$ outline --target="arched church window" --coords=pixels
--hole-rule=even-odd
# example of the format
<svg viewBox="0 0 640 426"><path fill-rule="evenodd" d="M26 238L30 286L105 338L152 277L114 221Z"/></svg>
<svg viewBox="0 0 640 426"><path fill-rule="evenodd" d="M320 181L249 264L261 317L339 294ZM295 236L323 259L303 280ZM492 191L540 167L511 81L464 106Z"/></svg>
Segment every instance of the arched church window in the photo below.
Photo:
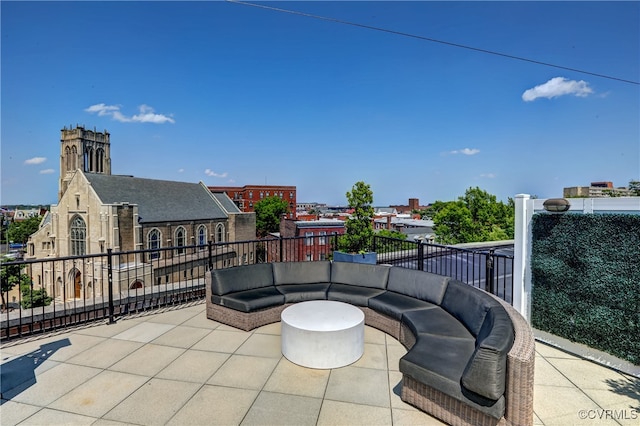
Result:
<svg viewBox="0 0 640 426"><path fill-rule="evenodd" d="M79 216L75 216L71 223L70 232L70 245L71 243L70 251L72 256L81 256L86 254L86 225L84 220Z"/></svg>
<svg viewBox="0 0 640 426"><path fill-rule="evenodd" d="M176 248L176 254L184 254L185 252L185 245L186 233L185 228L181 227L178 227L175 233Z"/></svg>
<svg viewBox="0 0 640 426"><path fill-rule="evenodd" d="M78 157L77 159L78 154L77 149L75 146L72 146L71 149L71 161L70 166L71 164L71 169L69 170L75 171L78 167L77 163Z"/></svg>
<svg viewBox="0 0 640 426"><path fill-rule="evenodd" d="M218 224L216 228L216 242L219 243L224 242L224 233L225 235L224 225L220 224Z"/></svg>
<svg viewBox="0 0 640 426"><path fill-rule="evenodd" d="M72 170L72 163L71 150L68 146L66 147L65 148L65 169L67 172Z"/></svg>
<svg viewBox="0 0 640 426"><path fill-rule="evenodd" d="M148 234L147 240L148 242L148 249L152 250L156 250L161 248L161 232L157 229L152 229ZM160 259L160 251L153 251L149 254L150 259Z"/></svg>
<svg viewBox="0 0 640 426"><path fill-rule="evenodd" d="M95 155L94 151L92 147L87 147L85 151L85 153L84 168L86 172L95 172L94 161L94 155Z"/></svg>
<svg viewBox="0 0 640 426"><path fill-rule="evenodd" d="M105 172L104 171L104 151L101 147L96 150L96 172L101 173Z"/></svg>
<svg viewBox="0 0 640 426"><path fill-rule="evenodd" d="M206 226L201 224L198 228L197 233L197 243L199 247L200 250L203 250L205 245L207 244L207 233Z"/></svg>

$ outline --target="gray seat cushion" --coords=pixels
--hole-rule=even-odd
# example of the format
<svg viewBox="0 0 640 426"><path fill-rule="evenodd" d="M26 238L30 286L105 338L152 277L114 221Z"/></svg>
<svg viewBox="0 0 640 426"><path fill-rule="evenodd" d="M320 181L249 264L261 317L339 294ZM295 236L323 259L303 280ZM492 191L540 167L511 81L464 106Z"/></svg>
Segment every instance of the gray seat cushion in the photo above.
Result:
<svg viewBox="0 0 640 426"><path fill-rule="evenodd" d="M266 287L232 293L221 296L212 295L212 302L229 308L243 312L252 312L270 307L284 304L285 300L285 296L279 292L274 286Z"/></svg>
<svg viewBox="0 0 640 426"><path fill-rule="evenodd" d="M477 336L484 322L488 310L494 306L500 306L498 302L482 291L471 286L456 280L452 280L447 284L447 288L441 304L442 308L460 320L473 335Z"/></svg>
<svg viewBox="0 0 640 426"><path fill-rule="evenodd" d="M338 284L346 284L354 286L366 287L382 289L386 289L389 274L390 266L340 262L332 262L331 267L331 282Z"/></svg>
<svg viewBox="0 0 640 426"><path fill-rule="evenodd" d="M221 296L230 293L259 288L273 286L273 276L272 267L270 263L246 265L222 269L216 269L211 271L212 277L212 294Z"/></svg>
<svg viewBox="0 0 640 426"><path fill-rule="evenodd" d="M427 272L408 269L406 268L395 267L390 269L387 290L406 295L438 305L442 302L450 277L435 274Z"/></svg>
<svg viewBox="0 0 640 426"><path fill-rule="evenodd" d="M399 367L401 372L426 385L434 388L470 405L475 408L497 419L501 418L504 414L505 403L503 395L497 400L491 400L467 391L461 387L460 380L466 366L475 349L475 340L471 338L455 338L431 335L420 335L416 343L411 350L400 359Z"/></svg>
<svg viewBox="0 0 640 426"><path fill-rule="evenodd" d="M279 262L273 263L273 277L275 285L300 284L325 283L330 283L331 279L331 262L327 261L315 261L313 262Z"/></svg>
<svg viewBox="0 0 640 426"><path fill-rule="evenodd" d="M344 284L331 284L327 293L327 300L339 301L359 306L365 307L369 307L369 299L383 293L385 290L381 289ZM343 264L352 265L349 263L345 263ZM336 262L340 264L344 262Z"/></svg>
<svg viewBox="0 0 640 426"><path fill-rule="evenodd" d="M315 283L313 284L297 284L277 285L276 289L285 296L285 303L295 303L303 301L316 300L327 300L327 291L330 287L330 283Z"/></svg>
<svg viewBox="0 0 640 426"><path fill-rule="evenodd" d="M385 291L384 293L369 299L369 307L378 312L400 321L404 313L419 309L425 309L436 308L437 306L431 303L411 297L401 294L389 291Z"/></svg>
<svg viewBox="0 0 640 426"><path fill-rule="evenodd" d="M331 263L328 261L318 261L316 262L281 262L273 263L273 271L274 283L276 287L285 297L285 303L293 303L311 300L326 300L327 296L326 294L330 284L331 270Z"/></svg>
<svg viewBox="0 0 640 426"><path fill-rule="evenodd" d="M402 318L402 323L408 326L409 328L416 337L420 334L427 334L468 339L474 339L474 337L460 321L440 307L432 309L405 312Z"/></svg>

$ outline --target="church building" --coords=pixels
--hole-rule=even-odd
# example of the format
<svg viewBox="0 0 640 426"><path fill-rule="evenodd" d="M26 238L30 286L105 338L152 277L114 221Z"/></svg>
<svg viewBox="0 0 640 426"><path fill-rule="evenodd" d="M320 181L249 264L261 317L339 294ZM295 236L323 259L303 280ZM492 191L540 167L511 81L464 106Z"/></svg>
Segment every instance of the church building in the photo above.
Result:
<svg viewBox="0 0 640 426"><path fill-rule="evenodd" d="M225 193L212 193L204 183L190 183L140 178L111 174L110 135L107 131L97 132L77 126L61 129L60 175L58 201L43 218L39 230L29 238L25 259L40 259L85 255L86 259L75 259L67 265L63 262L46 263L31 275L35 285L43 285L49 294L66 299L90 298L104 292L102 268L106 265L96 265L106 262L104 255L93 258L87 256L106 253L109 248L115 253L137 251L134 263L127 256L126 265L115 265L113 270L120 271L129 268L126 273L113 279L120 291L168 283L182 276L180 264L189 261L187 253L205 249L208 242L218 243L255 240L255 213L243 213ZM226 258L232 264L239 258L253 257L253 253L234 253ZM203 264L202 271L190 272L195 277L205 273ZM176 277L166 272L169 264Z"/></svg>

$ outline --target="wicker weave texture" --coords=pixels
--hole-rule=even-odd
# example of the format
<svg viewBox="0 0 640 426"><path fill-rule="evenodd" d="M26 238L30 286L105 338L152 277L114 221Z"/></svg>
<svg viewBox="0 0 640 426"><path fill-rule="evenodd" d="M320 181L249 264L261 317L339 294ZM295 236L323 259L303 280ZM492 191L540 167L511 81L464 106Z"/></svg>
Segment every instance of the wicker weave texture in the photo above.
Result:
<svg viewBox="0 0 640 426"><path fill-rule="evenodd" d="M500 299L496 298L503 306L509 315L513 324L515 335L513 346L507 356L507 378L505 394L506 405L505 410L505 417L507 424L520 425L533 425L534 370L535 364L535 340L532 329L521 314L512 306Z"/></svg>
<svg viewBox="0 0 640 426"><path fill-rule="evenodd" d="M499 419L493 418L450 396L421 383L404 374L403 377L401 395L401 399L406 402L417 407L435 417L450 425L481 426L485 426L504 425L508 424L505 418Z"/></svg>
<svg viewBox="0 0 640 426"><path fill-rule="evenodd" d="M405 348L410 349L414 346L416 342L416 338L408 326L404 324L401 324L399 341Z"/></svg>
<svg viewBox="0 0 640 426"><path fill-rule="evenodd" d="M400 340L400 322L394 319L383 314L379 313L375 311L370 308L361 308L365 315L365 323L370 326L380 330L390 335L396 339L396 340Z"/></svg>
<svg viewBox="0 0 640 426"><path fill-rule="evenodd" d="M280 321L280 313L291 304L280 305L249 313L242 312L208 302L206 311L208 318L213 320L245 331L249 331L255 328Z"/></svg>

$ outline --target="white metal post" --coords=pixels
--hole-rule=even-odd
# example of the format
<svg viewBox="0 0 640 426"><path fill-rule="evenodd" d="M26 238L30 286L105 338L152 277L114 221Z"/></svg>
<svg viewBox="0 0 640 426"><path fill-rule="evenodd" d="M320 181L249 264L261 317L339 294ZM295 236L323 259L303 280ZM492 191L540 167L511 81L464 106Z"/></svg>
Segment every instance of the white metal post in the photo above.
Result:
<svg viewBox="0 0 640 426"><path fill-rule="evenodd" d="M529 227L532 214L528 210L533 207L531 202L529 204L530 195L526 194L517 194L515 197L515 217L514 248L513 283L513 306L526 320L530 322L530 296L531 284L528 272L529 266L529 243L530 239L529 232Z"/></svg>

